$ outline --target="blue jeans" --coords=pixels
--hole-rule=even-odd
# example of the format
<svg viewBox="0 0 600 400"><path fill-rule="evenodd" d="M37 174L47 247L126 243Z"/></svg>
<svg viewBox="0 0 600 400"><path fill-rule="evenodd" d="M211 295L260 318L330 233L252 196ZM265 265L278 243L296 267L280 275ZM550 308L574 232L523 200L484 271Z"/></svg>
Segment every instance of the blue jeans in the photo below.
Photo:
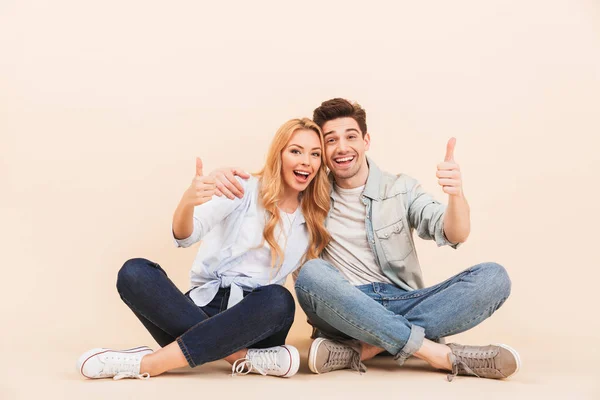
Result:
<svg viewBox="0 0 600 400"><path fill-rule="evenodd" d="M395 356L396 361L401 364L421 347L424 338L436 340L468 330L492 315L504 302L510 294L511 283L504 267L494 263L485 263L474 266L435 286L412 291L406 291L392 284L384 283L374 283L358 286L351 285L338 270L324 260L316 259L307 262L302 268L295 285L298 300L309 320L324 336L340 340L355 339L384 349Z"/></svg>
<svg viewBox="0 0 600 400"><path fill-rule="evenodd" d="M191 368L204 363L221 359L247 347L264 348L283 345L293 322L295 310L294 299L288 290L280 285L269 285L258 288L250 292L244 292L244 299L230 309L226 309L229 296L229 288L221 288L214 299L207 305L203 307L196 306L188 295L181 292L167 276L166 272L157 264L148 260L138 258L127 261L118 273L117 289L121 297L158 343L162 347L176 340Z"/></svg>

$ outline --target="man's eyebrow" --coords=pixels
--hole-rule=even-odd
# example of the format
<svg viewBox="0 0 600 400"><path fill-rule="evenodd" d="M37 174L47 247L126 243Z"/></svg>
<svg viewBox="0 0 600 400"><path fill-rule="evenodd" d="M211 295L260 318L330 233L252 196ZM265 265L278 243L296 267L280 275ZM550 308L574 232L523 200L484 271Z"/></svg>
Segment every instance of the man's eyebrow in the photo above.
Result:
<svg viewBox="0 0 600 400"><path fill-rule="evenodd" d="M295 146L303 150L304 150L304 147L301 146L297 144L291 144L287 147ZM321 150L321 147L316 147L311 150Z"/></svg>
<svg viewBox="0 0 600 400"><path fill-rule="evenodd" d="M357 129L353 128L349 128L344 132L348 132L353 131L357 133L359 133L359 131ZM324 137L330 134L335 133L335 131L333 130L331 131L327 131L329 132L324 133Z"/></svg>

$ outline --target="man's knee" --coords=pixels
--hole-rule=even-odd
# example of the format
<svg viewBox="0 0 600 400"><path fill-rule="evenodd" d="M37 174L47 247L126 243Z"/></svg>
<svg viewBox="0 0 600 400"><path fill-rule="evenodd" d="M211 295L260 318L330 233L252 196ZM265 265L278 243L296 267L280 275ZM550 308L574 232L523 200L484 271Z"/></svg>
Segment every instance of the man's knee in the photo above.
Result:
<svg viewBox="0 0 600 400"><path fill-rule="evenodd" d="M479 265L483 288L482 288L485 292L487 297L495 299L498 301L503 301L508 298L511 292L511 288L512 284L509 276L505 268L500 264L492 262L488 262Z"/></svg>
<svg viewBox="0 0 600 400"><path fill-rule="evenodd" d="M326 262L320 259L315 259L307 261L302 267L296 280L295 285L296 290L299 288L312 288L327 280L329 275L333 272L337 272Z"/></svg>

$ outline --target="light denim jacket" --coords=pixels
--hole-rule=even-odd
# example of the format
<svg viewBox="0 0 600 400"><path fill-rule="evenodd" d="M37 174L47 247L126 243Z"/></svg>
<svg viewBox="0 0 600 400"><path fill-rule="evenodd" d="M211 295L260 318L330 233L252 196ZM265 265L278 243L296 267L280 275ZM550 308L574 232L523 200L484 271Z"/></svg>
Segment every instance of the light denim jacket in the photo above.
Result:
<svg viewBox="0 0 600 400"><path fill-rule="evenodd" d="M267 268L260 274L250 271L246 274L230 271L234 268L239 271L240 257L249 250L261 246L266 214L258 200L259 182L255 176L247 180L237 178L244 188L244 195L242 199L237 198L230 200L224 196L220 197L214 196L210 201L194 208L194 228L190 237L179 240L174 238L178 247L187 247L201 240L201 244L190 272L191 287L190 298L199 306L204 306L212 300L220 287L231 287L228 309L243 299L243 290L249 291L269 283L283 284L287 276L299 267L300 261L307 249L309 238L304 217L299 209L292 226L290 236L284 251L284 261L276 276L271 268Z"/></svg>
<svg viewBox="0 0 600 400"><path fill-rule="evenodd" d="M424 191L418 181L404 174L396 175L381 171L368 156L369 174L360 200L366 205L366 218L365 222L368 242L375 257L384 274L394 283L405 290L410 291L425 287L417 255L412 234L415 229L419 237L430 240L435 240L438 246L451 245L454 249L460 245L448 242L443 229L443 220L446 207ZM330 174L331 181L333 191L333 178Z"/></svg>

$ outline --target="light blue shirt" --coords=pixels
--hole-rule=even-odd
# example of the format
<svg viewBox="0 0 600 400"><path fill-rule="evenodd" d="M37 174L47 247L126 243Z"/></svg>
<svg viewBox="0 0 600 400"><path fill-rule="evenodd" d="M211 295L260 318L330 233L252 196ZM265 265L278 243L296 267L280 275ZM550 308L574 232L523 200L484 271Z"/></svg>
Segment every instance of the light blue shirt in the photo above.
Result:
<svg viewBox="0 0 600 400"><path fill-rule="evenodd" d="M190 273L191 287L190 297L197 306L205 306L213 299L220 288L231 287L228 309L243 299L243 291L249 291L267 284L284 284L286 277L300 266L300 262L308 247L309 238L304 218L299 207L292 220L287 239L278 241L284 252L284 260L280 269L270 267L270 257L256 254L257 251L268 251L268 245L263 244L263 233L267 214L258 201L259 181L255 176L247 180L237 178L244 188L244 198L231 200L225 197L214 196L211 200L194 208L193 232L187 239L174 239L178 247L187 247L202 240ZM262 260L262 265L250 265L258 260ZM277 241L278 230L274 232ZM281 218L287 218L283 212Z"/></svg>

